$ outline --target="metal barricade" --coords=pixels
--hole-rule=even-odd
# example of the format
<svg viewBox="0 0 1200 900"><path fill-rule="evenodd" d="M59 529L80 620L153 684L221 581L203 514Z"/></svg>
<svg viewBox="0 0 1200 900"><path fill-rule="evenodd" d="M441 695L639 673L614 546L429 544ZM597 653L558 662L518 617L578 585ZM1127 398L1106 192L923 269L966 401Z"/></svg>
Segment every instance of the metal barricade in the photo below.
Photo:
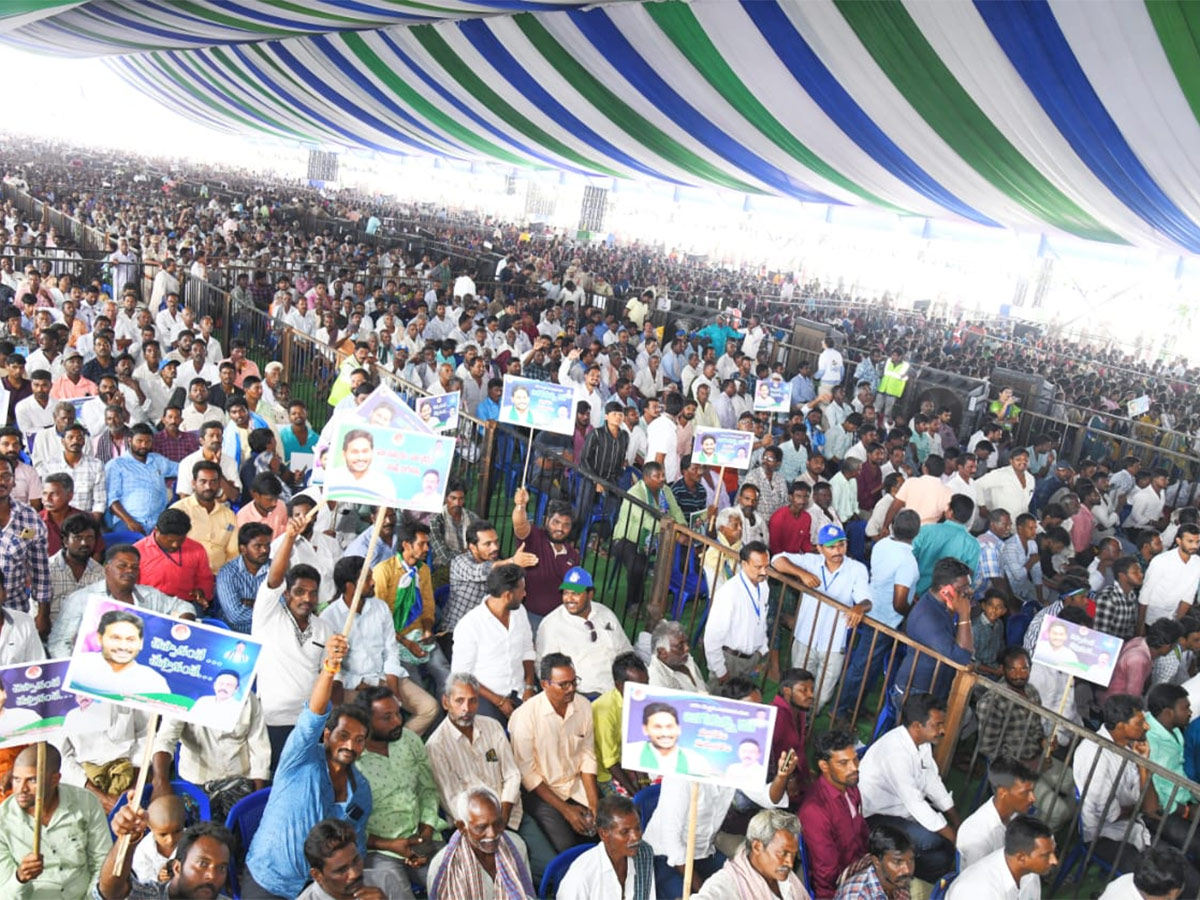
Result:
<svg viewBox="0 0 1200 900"><path fill-rule="evenodd" d="M1078 795L1080 806L1070 818L1065 839L1059 847L1060 860L1087 868L1095 856L1095 841L1086 841L1079 829L1085 817L1080 812L1102 797L1098 820L1103 821L1115 804L1121 805L1116 796L1119 782L1130 766L1145 770L1153 777L1170 786L1167 796L1154 795L1159 805L1166 809L1187 795L1200 800L1200 785L1114 742L1042 705L1036 704L1003 683L981 678L976 685L977 709L986 697L991 700L980 723L980 732L986 728L1001 735L1002 747L1009 728L1039 727L1055 749L1054 756L1065 764L1048 768L1043 764L1050 758L1042 748L1036 755L1039 772L1053 772L1049 786L1057 796L1070 796L1073 788ZM1120 812L1123 834L1117 845L1115 858L1105 861L1106 883L1136 864L1138 849L1129 841L1135 824L1145 816L1152 846L1163 840L1168 817L1153 815L1154 804L1146 802L1153 780L1147 776L1134 807ZM1103 753L1111 754L1119 760L1119 765L1110 782L1096 780ZM1099 750L1085 772L1074 768L1080 747L1089 742ZM989 800L982 787L968 807L959 806L964 815ZM1189 821L1184 846L1190 846L1195 838L1200 819L1193 816ZM968 763L968 772L974 772L983 755L977 741ZM959 740L958 734L947 728L947 742ZM1043 698L1043 704L1056 705L1059 698Z"/></svg>

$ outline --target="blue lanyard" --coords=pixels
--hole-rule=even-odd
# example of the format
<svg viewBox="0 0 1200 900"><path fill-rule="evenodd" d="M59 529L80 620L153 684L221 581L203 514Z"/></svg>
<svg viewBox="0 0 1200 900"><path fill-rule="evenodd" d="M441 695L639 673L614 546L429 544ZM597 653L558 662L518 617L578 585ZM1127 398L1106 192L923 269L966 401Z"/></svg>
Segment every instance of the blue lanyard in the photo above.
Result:
<svg viewBox="0 0 1200 900"><path fill-rule="evenodd" d="M745 586L753 607L756 618L761 620L761 611L757 597L757 591L752 589L752 587L745 577L743 573L739 573L739 578Z"/></svg>
<svg viewBox="0 0 1200 900"><path fill-rule="evenodd" d="M832 578L827 581L826 577L827 569L826 565L822 564L821 568L822 586L823 593L829 594L829 586L837 578L841 571L841 568L834 572Z"/></svg>

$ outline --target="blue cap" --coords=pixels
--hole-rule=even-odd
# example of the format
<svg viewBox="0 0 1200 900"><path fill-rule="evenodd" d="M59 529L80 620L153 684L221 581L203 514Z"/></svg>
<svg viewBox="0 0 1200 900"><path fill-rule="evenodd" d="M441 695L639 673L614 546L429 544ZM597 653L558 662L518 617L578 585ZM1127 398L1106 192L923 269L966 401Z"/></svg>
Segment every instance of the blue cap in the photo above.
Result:
<svg viewBox="0 0 1200 900"><path fill-rule="evenodd" d="M582 567L577 566L570 569L564 577L564 581L560 585L560 590L579 592L583 592L592 589L594 585L592 577L587 570Z"/></svg>
<svg viewBox="0 0 1200 900"><path fill-rule="evenodd" d="M845 533L840 526L829 524L822 527L819 532L817 541L818 545L823 546L845 541L846 537Z"/></svg>

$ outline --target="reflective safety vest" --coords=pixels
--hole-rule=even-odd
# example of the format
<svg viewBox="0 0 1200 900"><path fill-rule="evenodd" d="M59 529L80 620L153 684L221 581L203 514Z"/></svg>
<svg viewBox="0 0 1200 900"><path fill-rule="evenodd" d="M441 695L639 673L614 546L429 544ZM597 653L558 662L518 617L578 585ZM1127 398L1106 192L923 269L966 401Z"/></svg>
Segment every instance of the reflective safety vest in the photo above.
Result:
<svg viewBox="0 0 1200 900"><path fill-rule="evenodd" d="M878 388L879 393L897 397L901 397L905 389L910 368L910 362L902 360L899 364L893 364L889 358L885 363L883 375L880 380Z"/></svg>

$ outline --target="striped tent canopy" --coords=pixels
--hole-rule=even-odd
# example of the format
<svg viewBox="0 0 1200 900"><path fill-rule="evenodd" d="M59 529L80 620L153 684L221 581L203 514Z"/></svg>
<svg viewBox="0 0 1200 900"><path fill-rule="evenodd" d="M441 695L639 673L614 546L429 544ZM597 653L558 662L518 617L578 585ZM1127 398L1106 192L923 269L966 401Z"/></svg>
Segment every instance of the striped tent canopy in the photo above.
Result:
<svg viewBox="0 0 1200 900"><path fill-rule="evenodd" d="M0 41L25 49L67 55L106 55L129 82L195 120L230 132L260 132L306 143L556 168L597 176L651 178L827 204L871 204L896 213L1075 235L1086 239L1196 253L1200 244L1200 5L1173 0L1081 3L1076 0L738 0L563 2L520 0L7 0L0 15Z"/></svg>

